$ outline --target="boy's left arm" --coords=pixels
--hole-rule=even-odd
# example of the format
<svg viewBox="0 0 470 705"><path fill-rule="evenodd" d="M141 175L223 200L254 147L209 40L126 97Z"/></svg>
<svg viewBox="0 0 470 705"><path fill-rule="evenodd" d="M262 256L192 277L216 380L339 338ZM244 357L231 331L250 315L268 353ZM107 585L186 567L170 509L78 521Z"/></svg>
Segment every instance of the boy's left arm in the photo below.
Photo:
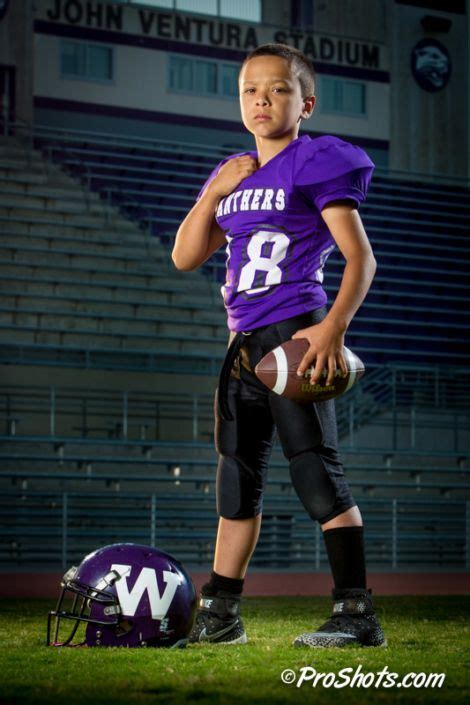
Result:
<svg viewBox="0 0 470 705"><path fill-rule="evenodd" d="M310 346L299 367L298 374L303 375L314 359L315 363L310 382L316 383L320 378L323 367L328 370L327 384L332 384L336 369L340 368L346 375L347 369L343 353L344 337L349 324L362 303L369 289L376 270L376 262L358 211L348 202L335 201L327 204L321 212L323 218L346 261L341 283L336 299L324 320L317 324L296 332L291 338L307 338Z"/></svg>

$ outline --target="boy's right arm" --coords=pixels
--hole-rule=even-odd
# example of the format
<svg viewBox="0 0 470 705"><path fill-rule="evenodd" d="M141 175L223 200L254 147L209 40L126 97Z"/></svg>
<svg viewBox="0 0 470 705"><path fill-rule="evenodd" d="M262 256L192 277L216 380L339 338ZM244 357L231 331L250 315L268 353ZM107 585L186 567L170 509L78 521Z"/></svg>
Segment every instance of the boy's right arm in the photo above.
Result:
<svg viewBox="0 0 470 705"><path fill-rule="evenodd" d="M224 231L219 227L215 219L215 212L221 197L209 185L183 221L178 229L172 254L172 259L177 269L184 271L190 271L195 269L208 259L225 241Z"/></svg>
<svg viewBox="0 0 470 705"><path fill-rule="evenodd" d="M234 190L240 182L256 170L258 166L256 160L248 154L228 160L220 169L217 174L208 185L200 198L183 221L178 229L172 254L172 259L177 269L184 271L190 271L197 268L225 243L225 234L215 220L215 213L220 199Z"/></svg>

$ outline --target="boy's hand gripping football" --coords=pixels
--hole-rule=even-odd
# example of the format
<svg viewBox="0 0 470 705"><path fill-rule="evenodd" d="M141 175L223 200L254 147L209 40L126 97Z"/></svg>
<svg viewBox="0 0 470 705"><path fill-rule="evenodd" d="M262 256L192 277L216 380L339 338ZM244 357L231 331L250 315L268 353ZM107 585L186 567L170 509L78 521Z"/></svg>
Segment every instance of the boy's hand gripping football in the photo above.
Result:
<svg viewBox="0 0 470 705"><path fill-rule="evenodd" d="M343 377L348 374L347 366L343 355L344 339L345 332L326 319L325 319L318 324L297 331L292 337L293 339L306 338L309 343L309 349L302 359L297 374L302 377L306 371L314 362L314 368L310 377L311 384L315 384L320 380L324 367L327 371L327 385L332 384L337 368L342 371Z"/></svg>

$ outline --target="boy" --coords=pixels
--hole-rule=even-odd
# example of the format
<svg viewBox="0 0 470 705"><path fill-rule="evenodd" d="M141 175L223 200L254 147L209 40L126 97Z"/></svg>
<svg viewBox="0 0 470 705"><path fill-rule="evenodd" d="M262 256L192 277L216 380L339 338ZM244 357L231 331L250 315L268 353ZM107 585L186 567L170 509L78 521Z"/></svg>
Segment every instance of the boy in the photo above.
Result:
<svg viewBox="0 0 470 705"><path fill-rule="evenodd" d="M334 401L303 406L272 393L252 373L261 357L286 339L304 337L311 344L297 371L301 376L314 360L311 382L315 383L326 366L328 385L338 369L347 372L343 352L345 331L370 287L377 265L356 208L364 200L374 165L361 149L332 136L297 137L301 121L310 117L315 106L313 66L301 52L286 45L270 44L256 48L244 61L239 77L241 110L244 126L254 135L257 151L227 157L213 170L194 206L178 229L172 257L179 270L194 270L227 242L227 275L223 293L231 336L216 395L215 443L219 454L216 488L219 523L213 570L209 581L204 585L190 642L245 643L247 638L239 611L245 574L259 534L267 466L275 428L287 459L294 488L312 519L320 522L334 581L333 614L316 632L301 634L293 643L299 646L385 645L385 638L373 609L370 591L366 586L362 517L348 487L338 455ZM322 269L336 243L346 260L340 289L332 307L327 313Z"/></svg>

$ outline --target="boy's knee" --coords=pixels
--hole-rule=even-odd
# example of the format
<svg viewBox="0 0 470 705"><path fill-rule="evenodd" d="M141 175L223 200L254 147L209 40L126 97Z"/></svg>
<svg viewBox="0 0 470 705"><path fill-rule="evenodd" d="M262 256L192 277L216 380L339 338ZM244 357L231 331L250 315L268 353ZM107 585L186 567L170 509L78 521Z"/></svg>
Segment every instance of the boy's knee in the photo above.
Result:
<svg viewBox="0 0 470 705"><path fill-rule="evenodd" d="M263 490L256 476L238 459L234 457L222 456L219 461L216 483L216 498L218 515L227 519L243 519L256 517L262 510L262 498Z"/></svg>
<svg viewBox="0 0 470 705"><path fill-rule="evenodd" d="M312 449L298 454L291 457L289 462L291 479L295 490L304 507L312 519L321 522L333 512L338 499L336 486L329 473L322 458Z"/></svg>

